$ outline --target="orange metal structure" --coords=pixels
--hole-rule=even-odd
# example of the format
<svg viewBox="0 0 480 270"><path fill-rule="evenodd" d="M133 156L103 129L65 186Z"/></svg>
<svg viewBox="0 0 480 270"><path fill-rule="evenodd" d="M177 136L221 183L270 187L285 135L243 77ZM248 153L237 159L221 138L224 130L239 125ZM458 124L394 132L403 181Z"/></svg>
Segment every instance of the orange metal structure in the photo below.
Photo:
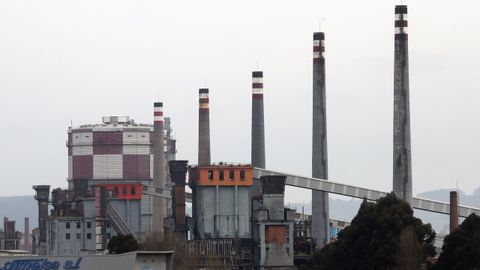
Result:
<svg viewBox="0 0 480 270"><path fill-rule="evenodd" d="M105 184L95 185L98 187L104 187L108 190L109 197L114 198L125 200L140 200L142 197L142 184L138 183L133 183L131 184Z"/></svg>
<svg viewBox="0 0 480 270"><path fill-rule="evenodd" d="M219 165L215 165L195 167L190 168L189 175L189 184L192 184L200 186L253 186L253 167L250 165L237 165L221 164Z"/></svg>

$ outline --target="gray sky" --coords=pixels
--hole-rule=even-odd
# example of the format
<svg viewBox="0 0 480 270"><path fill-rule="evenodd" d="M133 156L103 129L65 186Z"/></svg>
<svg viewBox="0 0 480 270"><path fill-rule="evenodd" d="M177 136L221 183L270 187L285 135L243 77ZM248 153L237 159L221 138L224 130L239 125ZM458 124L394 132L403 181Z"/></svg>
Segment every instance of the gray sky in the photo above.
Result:
<svg viewBox="0 0 480 270"><path fill-rule="evenodd" d="M66 131L72 119L74 125L99 122L105 114L127 114L139 122L151 122L152 102L158 99L165 101L165 113L171 117L178 141L178 158L197 162L197 88L207 85L211 90L212 160L250 162L251 71L255 69L257 60L264 71L267 151L267 168L305 175L311 174L311 82L312 32L318 30L319 20L325 16L327 74L329 175L331 180L387 191L392 187L393 35L394 1L369 0L317 1L251 0L237 1L205 0L201 1L99 0L5 0L0 2L0 80L2 127L0 134L0 180L4 186L0 190L0 196L31 194L33 184L66 185L67 162ZM461 188L470 193L479 186L480 170L479 84L480 40L478 34L480 2L472 0L454 1L422 0L409 3L412 137L414 192L454 187L457 177ZM289 200L308 201L310 193L289 190Z"/></svg>

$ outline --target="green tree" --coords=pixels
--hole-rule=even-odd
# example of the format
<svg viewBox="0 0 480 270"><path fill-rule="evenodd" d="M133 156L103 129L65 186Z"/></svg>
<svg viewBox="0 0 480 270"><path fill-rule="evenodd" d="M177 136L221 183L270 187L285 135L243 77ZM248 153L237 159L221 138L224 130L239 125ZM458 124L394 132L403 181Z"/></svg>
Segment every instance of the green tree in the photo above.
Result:
<svg viewBox="0 0 480 270"><path fill-rule="evenodd" d="M420 258L414 260L424 262L427 257L435 255L433 244L435 237L435 233L432 229L430 224L423 224L421 220L413 216L413 211L409 204L396 198L394 194L389 194L385 197L380 199L375 203L364 200L356 216L350 225L338 234L338 239L316 252L308 262L304 269L315 270L331 269L342 270L374 270L395 269L397 265L404 264L401 260L406 257L411 256L410 252L405 252L405 248L410 246L417 247L411 240L418 241L420 246L416 255Z"/></svg>
<svg viewBox="0 0 480 270"><path fill-rule="evenodd" d="M466 218L462 224L444 239L444 243L442 248L442 252L433 268L435 270L469 270L480 269L480 217L472 213L470 216Z"/></svg>
<svg viewBox="0 0 480 270"><path fill-rule="evenodd" d="M113 236L110 240L108 244L108 249L110 254L119 254L138 250L139 246L137 241L133 235L116 235L118 236Z"/></svg>

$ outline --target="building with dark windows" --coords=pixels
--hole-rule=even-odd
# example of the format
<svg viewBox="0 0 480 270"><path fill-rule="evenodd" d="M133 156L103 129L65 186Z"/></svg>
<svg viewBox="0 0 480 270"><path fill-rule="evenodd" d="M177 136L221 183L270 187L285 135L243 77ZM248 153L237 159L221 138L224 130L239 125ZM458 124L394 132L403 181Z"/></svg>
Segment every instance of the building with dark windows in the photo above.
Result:
<svg viewBox="0 0 480 270"><path fill-rule="evenodd" d="M153 167L154 162L153 147L153 124L137 124L127 116L103 116L101 124L89 124L76 127L69 127L67 143L68 155L68 190L54 189L50 192L50 186L35 186L37 200L39 204L39 214L40 234L35 250L40 254L62 256L75 256L79 254L103 252L112 236L119 234L133 234L139 241L144 239L152 233L153 194L145 194L144 189L153 186ZM165 160L175 158L176 150L169 117L163 133L166 144L164 150ZM165 189L172 189L167 166L165 166ZM166 196L167 205L162 212L171 215L171 197Z"/></svg>

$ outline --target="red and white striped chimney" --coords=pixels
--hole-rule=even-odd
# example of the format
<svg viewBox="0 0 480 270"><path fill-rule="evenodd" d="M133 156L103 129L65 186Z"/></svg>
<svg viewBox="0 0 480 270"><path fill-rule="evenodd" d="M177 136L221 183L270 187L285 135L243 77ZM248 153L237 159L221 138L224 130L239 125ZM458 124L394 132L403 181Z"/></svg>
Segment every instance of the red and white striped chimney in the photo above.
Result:
<svg viewBox="0 0 480 270"><path fill-rule="evenodd" d="M154 123L153 127L154 129L152 141L153 143L153 185L157 188L165 188L165 181L166 171L164 147L164 127L163 102L155 102L153 115L154 119ZM152 219L152 231L153 231L155 240L159 240L163 239L164 227L164 219L166 211L166 202L165 198L154 196L153 200Z"/></svg>

